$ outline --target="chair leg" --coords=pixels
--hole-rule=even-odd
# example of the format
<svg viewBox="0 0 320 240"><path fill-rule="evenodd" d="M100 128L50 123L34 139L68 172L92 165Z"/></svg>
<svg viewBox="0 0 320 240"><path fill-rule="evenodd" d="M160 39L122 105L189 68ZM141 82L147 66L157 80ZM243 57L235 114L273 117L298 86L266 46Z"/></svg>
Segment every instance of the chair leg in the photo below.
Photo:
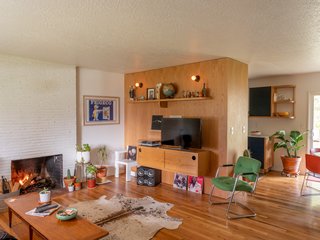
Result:
<svg viewBox="0 0 320 240"><path fill-rule="evenodd" d="M131 168L130 164L126 164L126 181L131 181Z"/></svg>
<svg viewBox="0 0 320 240"><path fill-rule="evenodd" d="M213 184L211 190L209 197L209 204L214 205L224 204L228 204L229 202L230 201L216 202L215 202L212 200L213 194L215 187ZM228 198L230 198L229 196Z"/></svg>
<svg viewBox="0 0 320 240"><path fill-rule="evenodd" d="M115 177L117 177L118 179L119 175L119 165L116 161L115 164Z"/></svg>
<svg viewBox="0 0 320 240"><path fill-rule="evenodd" d="M307 173L307 171L304 176L304 177L301 189L300 194L300 196L304 196L303 191L304 184L306 179Z"/></svg>
<svg viewBox="0 0 320 240"><path fill-rule="evenodd" d="M234 212L230 210L231 204L233 202L234 196L234 192L236 191L233 191L228 205L227 212L226 214L228 219L232 220L233 219L246 218L250 217L254 217L256 216L256 212L255 214L254 210L243 204L238 202L236 204L252 213L250 214L241 214ZM228 213L230 213L237 216L232 216ZM235 199L234 202L236 202Z"/></svg>

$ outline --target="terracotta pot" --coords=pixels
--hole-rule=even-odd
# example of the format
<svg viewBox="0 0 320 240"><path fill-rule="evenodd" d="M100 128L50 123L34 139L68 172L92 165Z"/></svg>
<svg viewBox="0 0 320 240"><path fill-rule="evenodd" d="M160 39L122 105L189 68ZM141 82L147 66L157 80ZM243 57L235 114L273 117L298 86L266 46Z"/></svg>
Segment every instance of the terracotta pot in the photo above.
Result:
<svg viewBox="0 0 320 240"><path fill-rule="evenodd" d="M300 171L299 169L301 160L301 157L292 158L285 156L281 156L282 161L283 165L283 173L287 174L288 175L298 175Z"/></svg>
<svg viewBox="0 0 320 240"><path fill-rule="evenodd" d="M98 178L102 178L106 177L107 173L107 168L103 166L102 167L98 167L97 169L97 173L96 174Z"/></svg>
<svg viewBox="0 0 320 240"><path fill-rule="evenodd" d="M64 179L64 182L65 188L68 188L69 185L73 183L74 183L76 178L75 177L71 177L69 180L66 176Z"/></svg>
<svg viewBox="0 0 320 240"><path fill-rule="evenodd" d="M96 186L96 179L94 178L90 179L88 179L87 182L87 188L95 188Z"/></svg>
<svg viewBox="0 0 320 240"><path fill-rule="evenodd" d="M75 190L80 190L81 188L81 182L75 182L74 185Z"/></svg>

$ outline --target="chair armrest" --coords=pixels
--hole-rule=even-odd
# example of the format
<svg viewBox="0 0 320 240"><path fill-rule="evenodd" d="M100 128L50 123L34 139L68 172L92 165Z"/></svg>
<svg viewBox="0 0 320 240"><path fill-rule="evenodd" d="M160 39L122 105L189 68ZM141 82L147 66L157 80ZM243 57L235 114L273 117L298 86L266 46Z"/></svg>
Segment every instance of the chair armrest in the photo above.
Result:
<svg viewBox="0 0 320 240"><path fill-rule="evenodd" d="M232 164L224 164L220 166L219 166L216 173L215 178L217 178L219 176L220 168L225 167L233 167L236 165Z"/></svg>
<svg viewBox="0 0 320 240"><path fill-rule="evenodd" d="M223 165L219 167L226 167L235 166L235 164L223 164Z"/></svg>
<svg viewBox="0 0 320 240"><path fill-rule="evenodd" d="M241 175L245 176L246 175L259 175L257 173L253 172L249 172L245 173L241 173Z"/></svg>

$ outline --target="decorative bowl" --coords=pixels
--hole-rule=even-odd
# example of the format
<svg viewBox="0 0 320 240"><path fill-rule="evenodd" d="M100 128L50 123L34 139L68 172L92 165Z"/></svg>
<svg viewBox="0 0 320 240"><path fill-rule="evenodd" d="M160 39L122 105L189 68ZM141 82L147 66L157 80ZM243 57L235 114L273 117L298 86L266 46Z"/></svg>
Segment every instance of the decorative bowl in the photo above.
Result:
<svg viewBox="0 0 320 240"><path fill-rule="evenodd" d="M289 112L277 112L278 116L283 117L288 117L289 116Z"/></svg>
<svg viewBox="0 0 320 240"><path fill-rule="evenodd" d="M70 208L72 207L64 209L63 210L59 210L56 214L56 218L60 220L64 221L72 219L76 217L77 213L78 212L76 208Z"/></svg>

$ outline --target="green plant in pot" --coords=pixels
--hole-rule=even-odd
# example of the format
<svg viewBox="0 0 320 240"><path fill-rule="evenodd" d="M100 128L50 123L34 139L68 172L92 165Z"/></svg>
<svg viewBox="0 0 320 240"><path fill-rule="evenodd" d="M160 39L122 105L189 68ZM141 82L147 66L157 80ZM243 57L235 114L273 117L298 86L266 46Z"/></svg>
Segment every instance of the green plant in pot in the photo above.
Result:
<svg viewBox="0 0 320 240"><path fill-rule="evenodd" d="M103 146L98 148L97 154L100 164L97 168L97 174L96 172L97 178L97 182L99 182L101 183L106 181L107 171L107 167L102 165L107 161L107 150L106 146Z"/></svg>
<svg viewBox="0 0 320 240"><path fill-rule="evenodd" d="M286 132L283 130L281 130L276 132L272 135L269 138L274 140L275 142L273 146L273 150L275 151L282 148L286 150L286 155L282 155L281 158L283 165L283 169L282 174L286 174L286 176L295 175L293 176L297 177L300 171L299 169L301 160L301 157L297 155L297 153L304 145L301 144L303 140L303 136L308 132L300 133L301 132L295 130L291 131L289 135L286 135Z"/></svg>
<svg viewBox="0 0 320 240"><path fill-rule="evenodd" d="M78 163L89 163L90 161L90 154L91 148L89 144L83 144L81 145L76 145L76 152L77 150L76 158Z"/></svg>
<svg viewBox="0 0 320 240"><path fill-rule="evenodd" d="M96 186L96 173L97 169L95 165L90 164L86 167L87 177L87 187L90 188L95 188Z"/></svg>
<svg viewBox="0 0 320 240"><path fill-rule="evenodd" d="M67 189L71 182L72 184L74 183L76 178L75 177L71 175L71 172L69 168L67 171L67 175L68 176L64 177L64 184Z"/></svg>
<svg viewBox="0 0 320 240"><path fill-rule="evenodd" d="M45 188L39 192L39 202L42 203L46 203L50 202L51 198L51 190L50 192L48 188Z"/></svg>

